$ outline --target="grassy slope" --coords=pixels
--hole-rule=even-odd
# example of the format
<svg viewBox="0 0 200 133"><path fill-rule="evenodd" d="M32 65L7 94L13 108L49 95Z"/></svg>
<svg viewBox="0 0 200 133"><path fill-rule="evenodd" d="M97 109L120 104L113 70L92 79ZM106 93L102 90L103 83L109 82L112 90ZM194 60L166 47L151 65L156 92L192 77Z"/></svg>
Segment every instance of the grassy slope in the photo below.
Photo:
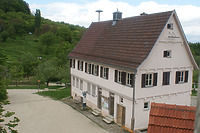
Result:
<svg viewBox="0 0 200 133"><path fill-rule="evenodd" d="M0 46L5 52L8 57L8 61L15 61L21 56L26 53L30 53L34 55L36 57L43 57L43 59L50 58L52 58L54 55L54 50L56 46L57 45L54 45L49 48L49 53L51 54L45 55L41 50L41 44L39 43L37 38L33 35L28 35L28 34L24 36L26 37L18 37L15 39L8 39L6 42L0 43ZM36 40L38 41L33 41Z"/></svg>

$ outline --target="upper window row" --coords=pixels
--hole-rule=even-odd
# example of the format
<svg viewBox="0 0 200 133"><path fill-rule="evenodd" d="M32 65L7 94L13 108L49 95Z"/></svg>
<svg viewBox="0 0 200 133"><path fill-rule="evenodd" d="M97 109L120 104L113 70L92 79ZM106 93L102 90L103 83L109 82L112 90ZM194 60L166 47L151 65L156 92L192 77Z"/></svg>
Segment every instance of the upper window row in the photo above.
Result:
<svg viewBox="0 0 200 133"><path fill-rule="evenodd" d="M142 88L147 87L157 86L157 75L159 74L155 73L148 73L146 74L142 74L142 79L141 86ZM176 74L176 79L175 83L177 84L184 83L188 82L188 73L190 72L186 71L177 71ZM163 81L162 85L169 85L170 83L170 72L163 72L163 78L162 82Z"/></svg>
<svg viewBox="0 0 200 133"><path fill-rule="evenodd" d="M117 82L123 85L125 85L132 86L133 88L134 82L134 74L129 73L117 70L115 70L115 82Z"/></svg>
<svg viewBox="0 0 200 133"><path fill-rule="evenodd" d="M99 65L89 63L85 62L85 73L92 74L96 76L99 76ZM101 66L100 69L100 77L107 79L108 79L109 72L109 68ZM78 59L77 64L78 62L77 67L77 69L81 71L83 71L83 61L79 61ZM70 67L75 68L75 59L70 59Z"/></svg>

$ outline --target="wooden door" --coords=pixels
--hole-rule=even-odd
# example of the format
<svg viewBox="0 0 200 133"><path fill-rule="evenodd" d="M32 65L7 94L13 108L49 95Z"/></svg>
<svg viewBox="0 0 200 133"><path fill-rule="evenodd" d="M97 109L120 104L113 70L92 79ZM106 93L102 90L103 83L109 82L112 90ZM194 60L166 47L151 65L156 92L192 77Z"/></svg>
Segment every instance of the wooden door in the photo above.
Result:
<svg viewBox="0 0 200 133"><path fill-rule="evenodd" d="M126 108L118 104L117 107L117 123L121 125L125 126L125 114Z"/></svg>

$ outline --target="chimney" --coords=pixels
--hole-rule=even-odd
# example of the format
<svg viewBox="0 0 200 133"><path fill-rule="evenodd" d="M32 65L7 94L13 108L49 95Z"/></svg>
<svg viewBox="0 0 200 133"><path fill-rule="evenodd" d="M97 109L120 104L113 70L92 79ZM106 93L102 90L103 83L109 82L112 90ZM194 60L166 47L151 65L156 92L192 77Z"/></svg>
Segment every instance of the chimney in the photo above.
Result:
<svg viewBox="0 0 200 133"><path fill-rule="evenodd" d="M113 24L111 25L115 25L116 24L118 20L122 19L122 12L119 12L117 7L117 11L113 13Z"/></svg>

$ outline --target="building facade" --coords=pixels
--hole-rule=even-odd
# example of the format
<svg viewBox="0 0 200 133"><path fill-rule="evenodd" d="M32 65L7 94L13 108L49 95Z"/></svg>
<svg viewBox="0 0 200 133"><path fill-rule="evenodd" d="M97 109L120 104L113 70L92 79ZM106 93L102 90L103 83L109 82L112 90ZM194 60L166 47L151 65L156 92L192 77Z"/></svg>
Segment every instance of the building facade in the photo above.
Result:
<svg viewBox="0 0 200 133"><path fill-rule="evenodd" d="M185 105L190 105L190 94L192 86L192 74L194 69L198 69L190 50L185 36L175 11L166 12L153 14L143 14L140 16L116 20L93 23L91 25L73 51L68 55L71 59L71 95L75 98L81 100L84 98L82 93L87 91L86 100L87 105L93 109L99 108L103 116L112 116L115 122L128 128L133 129L138 129L147 128L149 119L148 119L151 102Z"/></svg>

